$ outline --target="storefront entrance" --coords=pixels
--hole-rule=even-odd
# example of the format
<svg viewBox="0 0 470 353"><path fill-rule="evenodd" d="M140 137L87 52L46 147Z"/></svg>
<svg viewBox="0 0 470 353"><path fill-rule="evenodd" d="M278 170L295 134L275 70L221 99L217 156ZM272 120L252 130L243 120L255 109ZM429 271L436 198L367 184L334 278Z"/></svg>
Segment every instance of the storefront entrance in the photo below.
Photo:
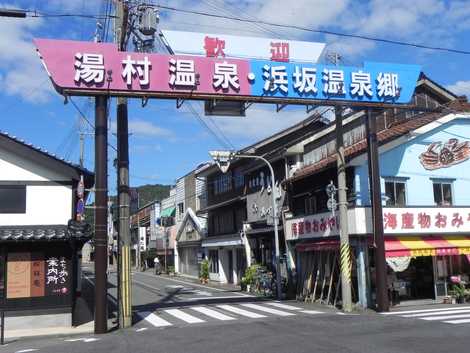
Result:
<svg viewBox="0 0 470 353"><path fill-rule="evenodd" d="M433 268L433 264L432 257L428 256L424 257L417 257L410 260L410 263L407 269L401 272L395 272L390 269L389 284L395 293L394 300L396 303L396 297L397 293L400 301L407 300L430 299L435 299L435 294Z"/></svg>

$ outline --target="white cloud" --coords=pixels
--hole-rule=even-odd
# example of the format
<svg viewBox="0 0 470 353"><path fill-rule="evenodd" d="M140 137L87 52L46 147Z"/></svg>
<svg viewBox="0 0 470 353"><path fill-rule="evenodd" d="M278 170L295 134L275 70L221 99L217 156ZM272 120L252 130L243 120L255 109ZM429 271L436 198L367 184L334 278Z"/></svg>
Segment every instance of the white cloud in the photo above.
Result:
<svg viewBox="0 0 470 353"><path fill-rule="evenodd" d="M7 95L17 95L30 102L41 103L48 100L53 90L46 73L36 53L35 47L32 42L33 32L43 26L44 20L35 18L19 19L4 18L0 23L0 57L0 74L4 77L0 82L0 87ZM3 7L13 7L10 5L2 5Z"/></svg>
<svg viewBox="0 0 470 353"><path fill-rule="evenodd" d="M274 105L264 106L255 105L246 111L246 117L213 117L212 119L215 123L222 131L227 138L238 147L245 145L270 136L275 133L287 128L308 117L305 108L299 108L282 110L276 114L276 109ZM206 121L209 118L205 117Z"/></svg>
<svg viewBox="0 0 470 353"><path fill-rule="evenodd" d="M465 95L469 97L470 97L470 81L458 81L451 85L448 85L446 88L452 92L458 95Z"/></svg>
<svg viewBox="0 0 470 353"><path fill-rule="evenodd" d="M170 130L160 127L148 121L140 119L133 119L129 121L128 125L129 133L139 137L154 137L173 138L175 134ZM116 133L116 123L114 120L111 124L111 130Z"/></svg>

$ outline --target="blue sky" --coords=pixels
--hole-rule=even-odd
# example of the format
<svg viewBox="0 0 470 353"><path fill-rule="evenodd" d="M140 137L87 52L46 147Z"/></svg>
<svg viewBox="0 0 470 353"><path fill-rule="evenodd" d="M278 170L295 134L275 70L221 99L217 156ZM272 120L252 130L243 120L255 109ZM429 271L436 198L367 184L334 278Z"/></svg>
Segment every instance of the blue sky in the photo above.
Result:
<svg viewBox="0 0 470 353"><path fill-rule="evenodd" d="M195 10L243 17L319 29L366 35L470 51L470 1L419 0L411 2L407 0L299 0L286 2L282 0L249 1L217 0L161 0L154 3ZM96 19L68 18L54 18L0 19L0 94L1 129L77 163L79 147L77 112L71 103L64 105L62 97L55 93L38 59L31 41L33 37L40 37L82 40L92 40L96 27ZM174 101L153 100L143 109L139 100L131 102L129 108L131 175L131 184L160 183L169 184L195 167L199 163L208 159L207 150L231 147L240 148L289 126L307 117L304 108L289 107L277 114L273 105L253 105L244 118L204 117L201 103L194 102L190 105L219 135L223 135L230 141L223 145L206 130L187 104L177 111ZM344 65L358 65L367 60L421 65L425 73L434 80L459 94L470 94L470 71L468 67L470 56L404 47L268 27L178 13L162 10L160 25L161 29L169 29L245 35L325 42L329 51L341 53ZM106 0L33 0L0 3L0 7L18 7L48 13L104 14ZM94 121L93 104L85 98L73 99L90 121ZM89 169L93 169L93 138L87 134L85 164ZM111 161L115 158L115 150L109 149L110 167L110 192L115 193L115 179ZM115 125L115 110L111 107L110 116L111 130L109 140L112 145L117 145L112 130ZM93 132L89 128L83 128L89 133ZM108 40L113 40L110 32Z"/></svg>

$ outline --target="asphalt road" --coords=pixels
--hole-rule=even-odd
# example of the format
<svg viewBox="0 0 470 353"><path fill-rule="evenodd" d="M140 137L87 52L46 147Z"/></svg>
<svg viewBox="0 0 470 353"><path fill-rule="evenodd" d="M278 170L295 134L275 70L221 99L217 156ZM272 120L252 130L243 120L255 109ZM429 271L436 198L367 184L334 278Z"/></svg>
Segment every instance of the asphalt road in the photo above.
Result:
<svg viewBox="0 0 470 353"><path fill-rule="evenodd" d="M133 297L135 313L135 326L126 330L117 330L104 335L87 335L83 336L27 339L9 342L8 346L0 347L0 352L19 353L33 352L62 353L112 352L117 353L164 352L172 353L245 352L279 352L286 353L301 352L414 353L469 352L470 323L453 324L444 322L448 317L470 315L470 306L422 307L391 315L380 315L372 312L350 315L342 315L336 311L322 306L292 302L258 301L239 292L208 288L189 283L181 283L179 279L157 278L153 275L139 273L134 275ZM114 282L112 273L109 282ZM111 295L115 288L111 285ZM183 287L170 288L175 285Z"/></svg>

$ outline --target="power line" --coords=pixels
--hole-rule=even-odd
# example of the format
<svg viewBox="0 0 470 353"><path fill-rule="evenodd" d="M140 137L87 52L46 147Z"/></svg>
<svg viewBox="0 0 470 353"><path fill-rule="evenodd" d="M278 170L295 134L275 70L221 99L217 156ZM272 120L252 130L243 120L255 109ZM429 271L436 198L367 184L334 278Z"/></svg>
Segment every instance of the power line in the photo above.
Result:
<svg viewBox="0 0 470 353"><path fill-rule="evenodd" d="M293 29L301 31L342 37L359 39L364 40L396 45L413 47L423 49L448 52L458 54L470 55L470 51L468 51L443 47L437 47L416 43L407 42L357 34L351 34L333 31L314 29L296 25L283 24L265 21L257 19L250 19L227 15L223 15L199 11L183 9L170 6L160 5L154 5L160 8L166 10L196 15L222 19L228 20L269 26L287 29Z"/></svg>
<svg viewBox="0 0 470 353"><path fill-rule="evenodd" d="M71 97L68 97L68 99L72 104L78 112L82 117L88 124L94 131L95 129L95 127L89 120L76 104ZM117 152L117 148L109 143L108 142L108 146L112 148L113 150ZM109 113L109 108L108 111Z"/></svg>

